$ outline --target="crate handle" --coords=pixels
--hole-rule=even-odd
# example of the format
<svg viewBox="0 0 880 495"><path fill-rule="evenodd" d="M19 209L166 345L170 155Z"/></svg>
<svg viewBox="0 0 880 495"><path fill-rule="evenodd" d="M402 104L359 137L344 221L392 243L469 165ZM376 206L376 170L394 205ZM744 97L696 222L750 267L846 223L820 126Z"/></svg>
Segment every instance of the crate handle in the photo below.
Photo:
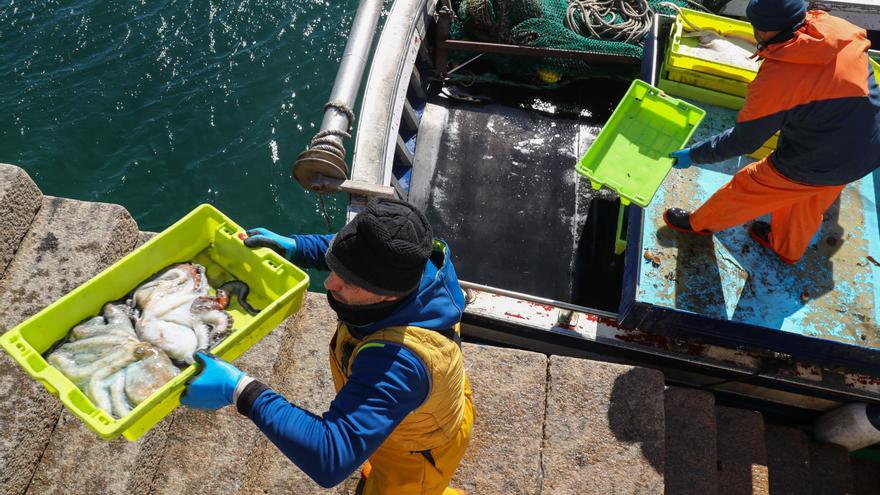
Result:
<svg viewBox="0 0 880 495"><path fill-rule="evenodd" d="M223 223L218 226L217 230L227 237L232 238L235 234L235 230L225 223Z"/></svg>
<svg viewBox="0 0 880 495"><path fill-rule="evenodd" d="M13 345L13 349L17 356L21 357L23 359L29 355L32 350L32 348L21 340L20 337L16 336L10 341Z"/></svg>
<svg viewBox="0 0 880 495"><path fill-rule="evenodd" d="M265 259L264 258L263 263L267 266L274 272L279 274L283 272L285 268L281 265L275 262L270 259Z"/></svg>
<svg viewBox="0 0 880 495"><path fill-rule="evenodd" d="M27 342L22 339L20 335L16 334L7 337L3 347L12 358L19 363L20 366L23 367L32 378L38 378L37 372L27 365L27 358L34 350Z"/></svg>

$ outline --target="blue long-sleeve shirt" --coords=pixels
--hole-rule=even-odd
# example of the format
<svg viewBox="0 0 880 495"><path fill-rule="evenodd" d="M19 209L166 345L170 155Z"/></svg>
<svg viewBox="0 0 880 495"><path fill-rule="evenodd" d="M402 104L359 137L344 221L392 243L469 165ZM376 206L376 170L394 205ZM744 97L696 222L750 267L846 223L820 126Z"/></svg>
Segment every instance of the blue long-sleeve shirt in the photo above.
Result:
<svg viewBox="0 0 880 495"><path fill-rule="evenodd" d="M419 406L427 397L429 378L421 362L407 349L387 343L384 347L369 347L359 352L347 382L339 392L327 411L318 416L289 403L283 396L271 390L265 390L255 399L248 415L264 434L297 466L321 486L330 487L341 482L366 461L408 414Z"/></svg>
<svg viewBox="0 0 880 495"><path fill-rule="evenodd" d="M263 386L255 398L245 397L251 404L238 404L261 430L288 458L321 486L328 487L338 484L367 460L408 414L424 403L430 389L430 377L421 360L405 347L387 343L383 346L363 348L356 356L347 382L338 393L327 411L318 416L288 402L283 396ZM428 260L418 291L404 299L395 313L381 321L354 330L367 334L384 327L410 324L437 330L447 329L459 322L464 303L455 273L447 254L441 267ZM324 257L334 235L298 235L291 237L297 242L292 261L304 267L328 270Z"/></svg>
<svg viewBox="0 0 880 495"><path fill-rule="evenodd" d="M295 247L292 261L299 266L327 271L329 270L325 260L325 255L335 235L335 234L293 235L291 237L295 242Z"/></svg>

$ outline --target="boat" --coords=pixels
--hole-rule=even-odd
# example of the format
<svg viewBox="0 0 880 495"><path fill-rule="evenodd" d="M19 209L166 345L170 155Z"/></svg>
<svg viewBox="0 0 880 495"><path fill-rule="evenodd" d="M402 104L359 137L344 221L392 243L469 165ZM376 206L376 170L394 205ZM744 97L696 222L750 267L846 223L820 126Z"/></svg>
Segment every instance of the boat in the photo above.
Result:
<svg viewBox="0 0 880 495"><path fill-rule="evenodd" d="M573 169L635 77L657 87L663 80L663 60L675 16L655 14L640 57L450 38L450 27L457 13L449 0L397 0L389 10L375 49L371 49L382 2L361 1L319 134L293 167L294 179L317 194L348 193L348 218L358 213L369 197L397 197L409 201L424 211L439 237L450 243L467 302L461 331L467 340L543 352L651 367L662 371L668 383L711 391L721 403L743 405L783 417L795 424L809 424L849 404L880 404L880 256L878 231L880 176L877 172L846 190L800 268L790 269L749 250L744 229L694 242L661 231L660 212L684 198L698 198L707 192L667 179L651 206L624 205L613 191L595 189ZM508 84L479 77L486 54L501 55L514 62L550 57L587 64L602 76L558 84L560 74L538 74L541 84ZM730 125L735 112L708 104L712 124L703 124L708 136ZM697 170L695 180L715 186L733 171L729 168ZM361 90L364 94L355 120L354 101ZM345 143L357 126L350 156Z"/></svg>

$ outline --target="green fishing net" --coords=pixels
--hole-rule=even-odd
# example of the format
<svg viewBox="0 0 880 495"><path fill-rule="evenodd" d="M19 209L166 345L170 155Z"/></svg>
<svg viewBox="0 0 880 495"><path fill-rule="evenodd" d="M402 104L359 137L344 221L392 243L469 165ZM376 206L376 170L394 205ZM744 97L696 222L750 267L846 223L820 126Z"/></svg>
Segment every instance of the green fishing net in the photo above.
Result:
<svg viewBox="0 0 880 495"><path fill-rule="evenodd" d="M603 33L605 40L592 35L580 16L565 22L570 0L458 0L451 3L456 15L450 30L451 39L522 45L604 54L642 57L644 36L627 41L614 33ZM486 54L481 57L483 66L489 66L492 74L457 71L452 78L481 80L488 78L496 82L500 80L530 86L554 86L571 80L594 77L632 77L639 69L632 64L604 64L568 58L530 57L494 54ZM591 23L618 27L624 29L635 22L642 26L652 18L647 8L656 13L675 15L674 9L660 5L662 0L591 0L591 6L601 5L612 6L610 13ZM474 53L450 52L450 59L459 63L472 57ZM635 6L641 15L629 17L615 8L627 4L624 8ZM685 0L665 0L680 6L685 6ZM574 22L575 30L569 27ZM612 40L616 35L620 41Z"/></svg>

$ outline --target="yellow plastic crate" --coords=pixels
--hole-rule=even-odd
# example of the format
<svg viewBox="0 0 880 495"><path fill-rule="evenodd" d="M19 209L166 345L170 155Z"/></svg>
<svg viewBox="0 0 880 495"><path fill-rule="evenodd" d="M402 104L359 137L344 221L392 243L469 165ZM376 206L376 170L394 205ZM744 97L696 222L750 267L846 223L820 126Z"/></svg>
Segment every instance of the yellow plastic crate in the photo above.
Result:
<svg viewBox="0 0 880 495"><path fill-rule="evenodd" d="M658 84L658 88L670 95L682 98L686 98L703 103L706 103L725 108L736 110L742 108L744 101L743 97L723 93L706 88L668 79L668 73L664 65L661 69L661 75Z"/></svg>
<svg viewBox="0 0 880 495"><path fill-rule="evenodd" d="M713 75L685 69L681 69L667 66L667 76L669 80L679 82L687 85L700 87L741 98L746 96L748 88L748 83Z"/></svg>
<svg viewBox="0 0 880 495"><path fill-rule="evenodd" d="M231 279L241 280L250 286L249 302L261 311L255 316L243 311L235 299L228 309L234 318L233 332L211 351L227 361L237 358L290 315L298 311L309 282L308 275L276 253L266 248L252 249L245 247L239 236L245 231L209 204L203 204L182 219L90 280L0 337L0 346L33 378L42 383L49 392L57 396L71 412L102 438L111 439L123 434L130 442L137 439L177 407L186 382L195 372L195 366L190 366L122 418L116 419L93 404L86 395L58 370L47 363L42 355L56 342L65 337L71 328L85 319L99 314L105 302L119 300L152 275L172 264L189 261L204 265L210 284L215 287Z"/></svg>
<svg viewBox="0 0 880 495"><path fill-rule="evenodd" d="M697 46L699 40L689 37L683 37L685 25L679 13L671 31L665 59L666 64L669 69L686 70L718 76L728 80L748 83L754 79L757 71L696 57L683 51L682 46ZM753 29L749 23L721 16L689 9L681 9L688 20L696 26L705 29L712 29L722 34L731 34L749 37L753 37ZM700 84L693 85L707 87ZM722 91L732 94L728 91Z"/></svg>

